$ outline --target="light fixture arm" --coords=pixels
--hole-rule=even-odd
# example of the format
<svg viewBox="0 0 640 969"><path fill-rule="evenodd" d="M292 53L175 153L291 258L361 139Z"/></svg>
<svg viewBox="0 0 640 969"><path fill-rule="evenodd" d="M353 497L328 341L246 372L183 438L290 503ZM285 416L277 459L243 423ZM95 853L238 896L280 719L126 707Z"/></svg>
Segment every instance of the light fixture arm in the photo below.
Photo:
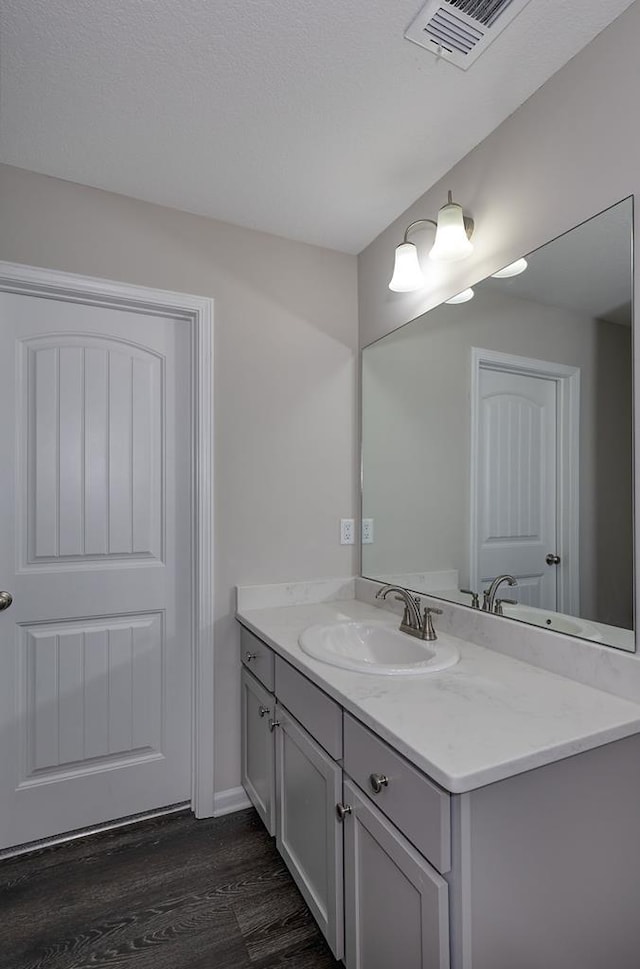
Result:
<svg viewBox="0 0 640 969"><path fill-rule="evenodd" d="M421 225L431 224L437 228L437 221L430 219L420 219L413 222L409 225L405 231L404 236L403 243L408 243L408 234L417 227Z"/></svg>

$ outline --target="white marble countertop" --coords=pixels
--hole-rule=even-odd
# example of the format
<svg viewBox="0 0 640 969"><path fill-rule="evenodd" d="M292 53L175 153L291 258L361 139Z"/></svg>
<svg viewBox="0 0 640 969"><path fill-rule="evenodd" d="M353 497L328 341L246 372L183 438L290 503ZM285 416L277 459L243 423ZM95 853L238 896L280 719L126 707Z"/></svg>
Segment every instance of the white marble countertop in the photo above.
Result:
<svg viewBox="0 0 640 969"><path fill-rule="evenodd" d="M344 707L452 794L465 792L640 732L640 705L458 638L442 634L439 638L455 644L460 652L460 662L445 671L413 677L390 677L342 670L308 657L297 644L300 633L309 625L340 620L394 618L391 614L357 600L336 600L310 604L238 610L237 619Z"/></svg>

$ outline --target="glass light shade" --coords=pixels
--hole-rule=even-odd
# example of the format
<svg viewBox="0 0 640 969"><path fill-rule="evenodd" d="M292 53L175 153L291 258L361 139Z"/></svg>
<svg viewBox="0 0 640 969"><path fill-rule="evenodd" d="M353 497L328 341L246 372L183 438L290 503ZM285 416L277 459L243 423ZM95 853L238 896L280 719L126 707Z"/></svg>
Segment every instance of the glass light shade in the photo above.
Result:
<svg viewBox="0 0 640 969"><path fill-rule="evenodd" d="M454 305L464 303L470 300L475 296L473 288L468 288L463 291L450 299L445 301L447 304Z"/></svg>
<svg viewBox="0 0 640 969"><path fill-rule="evenodd" d="M464 223L462 206L451 202L440 208L438 215L436 235L434 244L429 254L430 258L441 261L455 261L463 259L470 255L474 247L468 238Z"/></svg>
<svg viewBox="0 0 640 969"><path fill-rule="evenodd" d="M492 278L502 279L503 278L509 278L518 275L526 270L528 265L526 258L521 258L510 264L492 275Z"/></svg>
<svg viewBox="0 0 640 969"><path fill-rule="evenodd" d="M416 247L413 243L405 242L396 247L394 270L392 278L389 284L389 289L398 292L410 292L421 288L425 282L424 275L420 266Z"/></svg>

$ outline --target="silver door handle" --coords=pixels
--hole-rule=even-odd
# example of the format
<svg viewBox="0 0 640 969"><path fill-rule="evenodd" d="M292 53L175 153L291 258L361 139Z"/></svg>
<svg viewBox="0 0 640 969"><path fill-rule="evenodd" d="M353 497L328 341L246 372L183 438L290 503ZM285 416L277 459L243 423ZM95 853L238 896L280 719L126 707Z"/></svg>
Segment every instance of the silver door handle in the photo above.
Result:
<svg viewBox="0 0 640 969"><path fill-rule="evenodd" d="M561 557L556 554L550 553L546 555L545 560L548 565L559 565L561 561Z"/></svg>
<svg viewBox="0 0 640 969"><path fill-rule="evenodd" d="M6 591L0 591L0 611L7 609L12 605L13 599L12 595Z"/></svg>
<svg viewBox="0 0 640 969"><path fill-rule="evenodd" d="M257 658L257 653L252 652L248 650L245 654L245 662L249 663Z"/></svg>
<svg viewBox="0 0 640 969"><path fill-rule="evenodd" d="M269 728L271 732L273 732L275 728L281 725L281 722L277 720L269 720Z"/></svg>
<svg viewBox="0 0 640 969"><path fill-rule="evenodd" d="M270 708L260 705L259 708L259 716L262 718L267 715L270 714Z"/></svg>
<svg viewBox="0 0 640 969"><path fill-rule="evenodd" d="M347 804L338 803L336 806L336 814L339 821L343 821L346 816L352 814L352 807Z"/></svg>

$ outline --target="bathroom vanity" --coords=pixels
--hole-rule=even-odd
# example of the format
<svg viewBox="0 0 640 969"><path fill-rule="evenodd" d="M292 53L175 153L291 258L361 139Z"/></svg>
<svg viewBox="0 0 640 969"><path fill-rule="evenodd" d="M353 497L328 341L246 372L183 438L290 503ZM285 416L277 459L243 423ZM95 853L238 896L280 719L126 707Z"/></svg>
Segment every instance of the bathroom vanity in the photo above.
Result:
<svg viewBox="0 0 640 969"><path fill-rule="evenodd" d="M640 878L640 840L636 833L640 795L640 706L464 641L442 636L461 653L458 664L442 671L413 677L384 677L340 669L306 656L297 641L304 628L323 621L380 619L381 609L353 600L237 611L242 628L242 782L335 954L351 969L638 969L640 939L636 894Z"/></svg>

